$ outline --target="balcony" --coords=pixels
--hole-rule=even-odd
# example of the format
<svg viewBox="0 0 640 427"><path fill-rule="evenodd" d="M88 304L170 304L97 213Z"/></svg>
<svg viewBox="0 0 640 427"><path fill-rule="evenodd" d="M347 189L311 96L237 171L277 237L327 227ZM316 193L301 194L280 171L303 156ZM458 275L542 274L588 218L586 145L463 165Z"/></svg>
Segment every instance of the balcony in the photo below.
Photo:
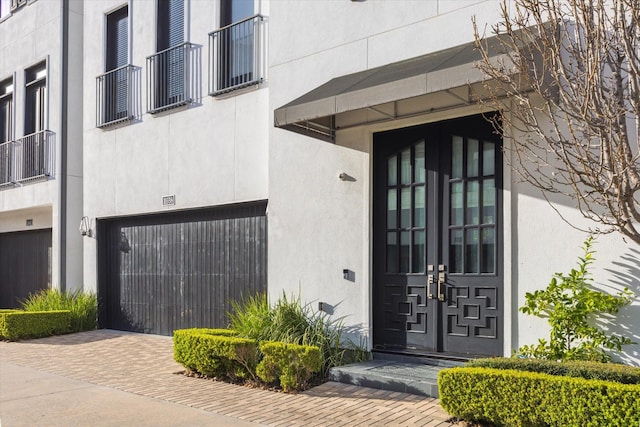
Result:
<svg viewBox="0 0 640 427"><path fill-rule="evenodd" d="M0 144L0 187L11 186L20 183L49 179L54 176L55 166L55 152L54 133L50 131L45 130L28 135L15 141L11 141Z"/></svg>
<svg viewBox="0 0 640 427"><path fill-rule="evenodd" d="M134 96L136 85L134 79L135 66L129 65L125 65L96 77L96 127L106 127L134 119Z"/></svg>
<svg viewBox="0 0 640 427"><path fill-rule="evenodd" d="M209 33L210 68L209 75L209 94L214 96L261 83L265 78L266 60L265 50L266 46L266 31L265 18L260 15L255 15Z"/></svg>
<svg viewBox="0 0 640 427"><path fill-rule="evenodd" d="M191 87L194 81L195 63L194 47L189 41L147 57L147 111L153 114L191 103L193 99Z"/></svg>

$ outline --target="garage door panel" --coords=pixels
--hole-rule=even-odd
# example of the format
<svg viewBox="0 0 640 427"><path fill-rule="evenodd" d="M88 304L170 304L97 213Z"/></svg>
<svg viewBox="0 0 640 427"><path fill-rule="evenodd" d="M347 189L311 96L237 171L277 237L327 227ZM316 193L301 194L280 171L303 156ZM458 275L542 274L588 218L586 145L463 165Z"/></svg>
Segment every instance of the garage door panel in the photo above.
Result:
<svg viewBox="0 0 640 427"><path fill-rule="evenodd" d="M51 229L6 233L0 234L0 308L16 308L20 306L20 302L26 299L30 294L50 287L51 253L52 233Z"/></svg>
<svg viewBox="0 0 640 427"><path fill-rule="evenodd" d="M265 202L231 209L227 208L143 218L129 218L98 222L105 240L99 244L100 277L99 292L102 300L101 323L104 327L169 335L174 329L190 327L226 327L228 321L226 313L231 309L230 300L246 295L266 291L266 229Z"/></svg>

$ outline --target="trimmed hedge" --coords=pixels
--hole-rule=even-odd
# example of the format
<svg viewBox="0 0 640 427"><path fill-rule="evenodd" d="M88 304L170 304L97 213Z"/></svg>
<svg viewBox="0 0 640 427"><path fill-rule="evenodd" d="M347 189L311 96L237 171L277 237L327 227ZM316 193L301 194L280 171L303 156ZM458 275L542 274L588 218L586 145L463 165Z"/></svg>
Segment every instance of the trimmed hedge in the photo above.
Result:
<svg viewBox="0 0 640 427"><path fill-rule="evenodd" d="M28 312L13 310L4 310L0 312L0 336L8 340L15 340L27 338L37 338L66 333L70 332L71 315L69 310L65 310L34 312Z"/></svg>
<svg viewBox="0 0 640 427"><path fill-rule="evenodd" d="M640 384L623 384L607 381L550 375L542 373L475 367L460 367L440 371L438 377L439 396L442 407L453 416L470 421L487 421L498 425L519 426L544 426L589 427L614 426L624 427L640 425Z"/></svg>
<svg viewBox="0 0 640 427"><path fill-rule="evenodd" d="M215 329L185 329L174 331L173 339L174 345L174 359L191 371L210 377L236 377L245 378L248 374L252 375L257 361L257 345L255 340L235 337L235 331Z"/></svg>
<svg viewBox="0 0 640 427"><path fill-rule="evenodd" d="M561 362L539 359L503 358L489 358L485 359L477 359L469 362L464 366L475 367L482 367L498 369L511 369L523 371L543 373L554 375L577 377L587 379L595 379L616 382L626 384L640 384L640 368L620 364L578 361L565 361Z"/></svg>
<svg viewBox="0 0 640 427"><path fill-rule="evenodd" d="M264 381L268 383L273 383L278 381L285 392L290 390L302 388L314 374L320 372L322 365L322 355L319 347L284 343L280 342L265 342L260 345L263 358L256 368L257 375Z"/></svg>

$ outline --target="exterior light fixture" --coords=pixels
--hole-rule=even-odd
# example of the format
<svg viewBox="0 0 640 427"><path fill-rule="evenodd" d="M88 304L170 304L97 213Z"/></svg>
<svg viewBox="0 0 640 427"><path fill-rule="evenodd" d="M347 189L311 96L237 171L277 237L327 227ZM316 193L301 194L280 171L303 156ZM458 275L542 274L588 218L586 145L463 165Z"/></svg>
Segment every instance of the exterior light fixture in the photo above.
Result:
<svg viewBox="0 0 640 427"><path fill-rule="evenodd" d="M83 216L80 222L79 230L81 235L84 236L91 237L93 236L92 227L92 220L86 216Z"/></svg>

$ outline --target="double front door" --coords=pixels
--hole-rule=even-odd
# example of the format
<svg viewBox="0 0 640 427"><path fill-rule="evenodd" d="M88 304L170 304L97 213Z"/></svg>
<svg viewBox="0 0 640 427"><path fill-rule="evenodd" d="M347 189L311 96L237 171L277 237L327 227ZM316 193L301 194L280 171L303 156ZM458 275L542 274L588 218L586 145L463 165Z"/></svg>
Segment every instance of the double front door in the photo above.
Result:
<svg viewBox="0 0 640 427"><path fill-rule="evenodd" d="M502 266L501 181L502 175L501 142L490 124L480 115L466 118L381 133L374 135L374 260L373 273L374 349L424 353L441 352L463 355L502 355L502 301L503 289Z"/></svg>

